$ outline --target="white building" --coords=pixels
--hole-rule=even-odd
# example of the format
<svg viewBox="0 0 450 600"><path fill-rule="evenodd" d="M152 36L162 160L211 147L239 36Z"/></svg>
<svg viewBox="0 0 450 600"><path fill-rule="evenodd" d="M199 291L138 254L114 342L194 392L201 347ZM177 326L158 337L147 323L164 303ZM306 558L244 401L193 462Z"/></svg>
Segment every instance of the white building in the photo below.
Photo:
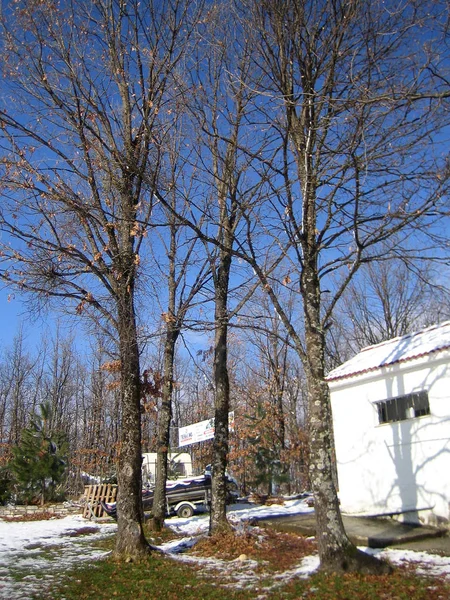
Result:
<svg viewBox="0 0 450 600"><path fill-rule="evenodd" d="M359 515L399 515L400 520L433 524L449 524L450 482L450 321L406 336L363 349L359 354L330 373L327 378L331 395L336 452L339 494L342 512Z"/></svg>
<svg viewBox="0 0 450 600"><path fill-rule="evenodd" d="M176 478L192 477L192 461L191 456L187 453L168 453L168 462L169 478L178 477ZM156 471L157 453L144 453L142 456L142 475L144 484L151 484L155 483Z"/></svg>

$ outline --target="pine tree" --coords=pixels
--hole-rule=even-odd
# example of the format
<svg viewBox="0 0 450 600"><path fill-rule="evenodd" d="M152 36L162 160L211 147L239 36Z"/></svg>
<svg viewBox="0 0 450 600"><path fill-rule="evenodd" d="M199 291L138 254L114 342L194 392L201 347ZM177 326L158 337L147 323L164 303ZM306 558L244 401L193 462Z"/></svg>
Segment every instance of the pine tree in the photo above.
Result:
<svg viewBox="0 0 450 600"><path fill-rule="evenodd" d="M67 443L64 434L52 431L51 426L51 407L48 402L39 405L39 414L33 414L29 427L23 430L20 444L14 449L10 467L15 479L19 493L24 496L25 501L32 501L39 498L41 503L54 499L57 486L62 480L66 467L65 455L67 448Z"/></svg>

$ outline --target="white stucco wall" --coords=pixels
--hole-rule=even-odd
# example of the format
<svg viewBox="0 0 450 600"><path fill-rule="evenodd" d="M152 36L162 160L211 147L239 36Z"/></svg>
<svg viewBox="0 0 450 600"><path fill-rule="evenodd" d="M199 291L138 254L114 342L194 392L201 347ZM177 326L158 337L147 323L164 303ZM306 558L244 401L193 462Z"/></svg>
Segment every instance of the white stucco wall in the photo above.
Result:
<svg viewBox="0 0 450 600"><path fill-rule="evenodd" d="M450 352L447 350L418 359L378 369L372 372L329 383L331 394L341 510L346 513L372 515L409 512L407 520L413 521L440 522L449 520L450 484ZM376 402L420 390L428 390L430 415L398 422L379 425Z"/></svg>

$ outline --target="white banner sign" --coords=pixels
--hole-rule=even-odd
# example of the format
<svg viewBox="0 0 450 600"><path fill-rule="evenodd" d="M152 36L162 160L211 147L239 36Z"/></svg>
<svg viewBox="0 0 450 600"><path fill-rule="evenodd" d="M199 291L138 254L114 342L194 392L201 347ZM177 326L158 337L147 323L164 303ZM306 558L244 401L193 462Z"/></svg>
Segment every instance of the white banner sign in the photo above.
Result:
<svg viewBox="0 0 450 600"><path fill-rule="evenodd" d="M215 429L214 424L215 418L207 420L183 427L179 427L179 447L180 447L208 440L213 438ZM229 430L234 431L234 411L229 414Z"/></svg>

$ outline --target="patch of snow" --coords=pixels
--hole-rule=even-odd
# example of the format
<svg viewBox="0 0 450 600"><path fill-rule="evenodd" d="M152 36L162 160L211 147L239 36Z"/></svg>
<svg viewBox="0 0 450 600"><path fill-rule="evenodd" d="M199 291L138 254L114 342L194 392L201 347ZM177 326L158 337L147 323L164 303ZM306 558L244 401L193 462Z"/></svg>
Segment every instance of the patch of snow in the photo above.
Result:
<svg viewBox="0 0 450 600"><path fill-rule="evenodd" d="M220 573L221 577L227 579L228 583L225 587L236 589L252 589L261 582L264 575L255 571L258 566L257 562L251 559L229 561L211 557L203 557L178 554L172 557L181 562L195 565L202 573L214 575L214 573Z"/></svg>
<svg viewBox="0 0 450 600"><path fill-rule="evenodd" d="M159 546L155 546L159 551L170 554L178 554L192 547L199 540L200 536L194 537L185 537L180 539L176 539L165 543Z"/></svg>
<svg viewBox="0 0 450 600"><path fill-rule="evenodd" d="M382 549L360 548L365 552L387 560L392 563L400 565L407 563L414 564L416 573L420 575L443 576L450 579L450 557L431 554L423 551L415 551L403 549Z"/></svg>
<svg viewBox="0 0 450 600"><path fill-rule="evenodd" d="M54 578L53 571L56 563L57 570L68 569L82 561L92 561L104 557L107 553L93 548L91 544L115 532L117 527L115 523L91 523L77 514L62 519L22 522L12 522L0 520L0 599L22 599L28 597L51 584ZM76 532L89 527L88 534L76 536ZM19 581L14 578L24 572L30 573Z"/></svg>
<svg viewBox="0 0 450 600"><path fill-rule="evenodd" d="M276 517L293 515L296 514L314 512L313 508L308 506L304 500L300 499L293 499L291 500L286 500L283 505L276 504L272 505L262 505L240 504L229 506L228 515L231 521L242 521L256 519L272 518Z"/></svg>
<svg viewBox="0 0 450 600"><path fill-rule="evenodd" d="M233 504L227 507L227 515L230 521L234 524L247 521L313 512L315 510L308 506L304 500L298 499L286 500L283 505L256 505L248 503ZM187 535L197 535L207 531L209 527L209 514L206 513L188 518L182 518L174 517L166 520L166 525L177 533Z"/></svg>

